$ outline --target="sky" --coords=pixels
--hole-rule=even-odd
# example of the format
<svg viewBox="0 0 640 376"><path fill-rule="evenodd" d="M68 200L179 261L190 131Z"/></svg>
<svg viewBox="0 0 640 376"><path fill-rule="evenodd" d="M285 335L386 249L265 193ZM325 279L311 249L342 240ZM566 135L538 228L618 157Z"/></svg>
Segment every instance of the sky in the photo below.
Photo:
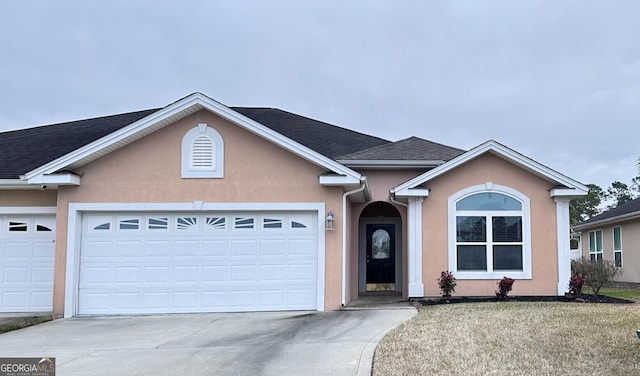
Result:
<svg viewBox="0 0 640 376"><path fill-rule="evenodd" d="M274 107L393 141L415 136L467 150L492 139L581 182L597 184L606 189L615 179L627 183L637 174L640 145L640 1L417 1L318 1L250 1L27 0L0 2L0 131L16 129L165 106L197 90L228 106Z"/></svg>

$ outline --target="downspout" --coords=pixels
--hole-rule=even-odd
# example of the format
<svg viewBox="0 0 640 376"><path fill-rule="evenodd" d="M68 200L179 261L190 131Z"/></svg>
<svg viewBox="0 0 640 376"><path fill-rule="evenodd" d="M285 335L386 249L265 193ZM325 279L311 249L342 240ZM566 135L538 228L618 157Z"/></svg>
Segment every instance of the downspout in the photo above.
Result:
<svg viewBox="0 0 640 376"><path fill-rule="evenodd" d="M406 208L408 208L408 205L409 204L398 201L394 198L394 193L393 195L390 191L389 196L389 198L392 203L402 206Z"/></svg>
<svg viewBox="0 0 640 376"><path fill-rule="evenodd" d="M353 194L361 192L366 188L366 178L362 177L361 180L362 186L354 190L350 191L344 193L342 197L342 265L341 288L341 304L344 308L346 304L346 265L347 245L346 230L347 232L346 210L346 201L347 197Z"/></svg>

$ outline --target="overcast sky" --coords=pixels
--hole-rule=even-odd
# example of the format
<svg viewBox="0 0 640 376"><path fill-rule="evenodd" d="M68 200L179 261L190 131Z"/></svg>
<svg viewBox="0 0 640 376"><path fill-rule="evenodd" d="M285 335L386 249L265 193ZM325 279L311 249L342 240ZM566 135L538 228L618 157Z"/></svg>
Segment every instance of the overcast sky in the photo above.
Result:
<svg viewBox="0 0 640 376"><path fill-rule="evenodd" d="M34 1L0 2L0 131L164 106L195 91L201 92L229 106L271 106L391 140L415 136L466 149L492 138L550 167L585 183L594 183L606 188L614 179L628 183L637 173L636 164L640 151L640 1L200 1Z"/></svg>

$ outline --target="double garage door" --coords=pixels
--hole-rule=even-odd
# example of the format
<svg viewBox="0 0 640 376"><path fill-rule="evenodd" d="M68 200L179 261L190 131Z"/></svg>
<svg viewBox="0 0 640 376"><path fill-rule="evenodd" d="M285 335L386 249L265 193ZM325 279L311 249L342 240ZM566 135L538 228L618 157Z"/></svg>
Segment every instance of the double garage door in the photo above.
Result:
<svg viewBox="0 0 640 376"><path fill-rule="evenodd" d="M0 312L30 312L51 311L52 305L55 224L55 216L9 215L0 215Z"/></svg>
<svg viewBox="0 0 640 376"><path fill-rule="evenodd" d="M317 308L318 280L318 232L317 213L311 212L273 212L164 213L87 213L83 214L79 267L77 313L82 314L122 314L296 310L313 310Z"/></svg>

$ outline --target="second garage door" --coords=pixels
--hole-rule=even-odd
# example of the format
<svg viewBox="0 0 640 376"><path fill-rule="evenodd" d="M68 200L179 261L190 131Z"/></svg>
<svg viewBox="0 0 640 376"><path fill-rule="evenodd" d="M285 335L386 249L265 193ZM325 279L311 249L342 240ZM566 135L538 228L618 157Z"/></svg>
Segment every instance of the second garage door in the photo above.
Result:
<svg viewBox="0 0 640 376"><path fill-rule="evenodd" d="M317 310L318 252L317 213L311 212L221 212L214 213L85 213L83 219L78 294L78 314L133 314L156 313L264 311L281 310Z"/></svg>

